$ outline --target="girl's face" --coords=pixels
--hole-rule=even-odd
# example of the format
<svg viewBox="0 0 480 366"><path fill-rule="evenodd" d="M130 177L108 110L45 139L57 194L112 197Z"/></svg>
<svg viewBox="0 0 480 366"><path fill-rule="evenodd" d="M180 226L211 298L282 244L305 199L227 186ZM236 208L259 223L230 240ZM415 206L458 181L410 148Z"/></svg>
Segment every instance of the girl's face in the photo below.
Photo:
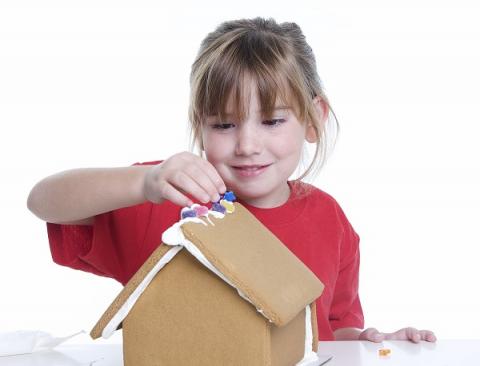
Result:
<svg viewBox="0 0 480 366"><path fill-rule="evenodd" d="M251 80L247 85L247 93L243 95L249 96L248 112L246 119L242 121L235 121L231 120L221 121L215 116L208 117L202 128L202 140L207 160L216 168L226 185L227 189L231 190L246 203L258 207L269 208L281 205L287 201L290 193L287 181L298 165L300 159L304 141L315 142L315 131L305 123L298 121L292 110L283 108L278 103L272 118L262 118L255 84ZM227 114L232 114L233 103L229 99L226 110Z"/></svg>

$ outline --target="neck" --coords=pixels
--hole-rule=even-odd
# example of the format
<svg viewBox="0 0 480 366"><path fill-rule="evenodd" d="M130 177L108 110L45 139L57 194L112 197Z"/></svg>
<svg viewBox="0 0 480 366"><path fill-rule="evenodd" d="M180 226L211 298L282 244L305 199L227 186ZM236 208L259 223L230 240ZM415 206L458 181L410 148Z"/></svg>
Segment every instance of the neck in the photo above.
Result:
<svg viewBox="0 0 480 366"><path fill-rule="evenodd" d="M286 182L285 184L280 186L273 192L267 196L263 197L240 197L241 201L249 205L259 208L273 208L278 207L286 203L289 198L291 193L289 184Z"/></svg>

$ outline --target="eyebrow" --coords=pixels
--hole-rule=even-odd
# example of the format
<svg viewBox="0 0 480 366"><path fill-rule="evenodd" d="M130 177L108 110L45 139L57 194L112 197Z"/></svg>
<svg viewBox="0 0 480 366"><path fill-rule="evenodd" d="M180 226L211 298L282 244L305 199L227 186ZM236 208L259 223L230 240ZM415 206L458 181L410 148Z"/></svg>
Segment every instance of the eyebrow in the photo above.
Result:
<svg viewBox="0 0 480 366"><path fill-rule="evenodd" d="M288 106L278 106L272 109L275 111L280 110L287 110L292 108ZM229 112L225 113L226 116L233 116L233 113ZM257 111L257 113L260 113L264 111L262 111Z"/></svg>

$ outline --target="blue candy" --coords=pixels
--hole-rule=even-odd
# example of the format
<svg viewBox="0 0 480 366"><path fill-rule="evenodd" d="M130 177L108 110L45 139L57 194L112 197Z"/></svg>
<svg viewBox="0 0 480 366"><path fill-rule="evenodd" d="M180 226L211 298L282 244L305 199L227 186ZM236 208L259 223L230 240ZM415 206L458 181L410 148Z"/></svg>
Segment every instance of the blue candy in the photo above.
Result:
<svg viewBox="0 0 480 366"><path fill-rule="evenodd" d="M196 214L195 210L182 210L181 214L181 218L183 219L189 217L195 217L197 216L197 212Z"/></svg>
<svg viewBox="0 0 480 366"><path fill-rule="evenodd" d="M224 198L226 200L232 202L236 200L236 198L233 192L231 191L227 191L226 193L225 191Z"/></svg>

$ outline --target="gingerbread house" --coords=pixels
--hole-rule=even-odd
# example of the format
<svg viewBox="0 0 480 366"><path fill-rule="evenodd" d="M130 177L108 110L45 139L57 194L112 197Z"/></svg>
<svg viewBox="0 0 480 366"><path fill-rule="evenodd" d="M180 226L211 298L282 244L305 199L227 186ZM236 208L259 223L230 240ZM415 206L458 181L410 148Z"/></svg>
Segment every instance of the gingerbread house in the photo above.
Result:
<svg viewBox="0 0 480 366"><path fill-rule="evenodd" d="M130 366L175 365L318 365L317 349L318 339L315 302L323 290L323 285L313 273L276 237L241 204L234 203L234 212L224 214L212 211L202 216L182 219L163 234L162 243L153 253L127 284L91 331L92 338L108 337L119 328L123 328L123 343L124 365Z"/></svg>

